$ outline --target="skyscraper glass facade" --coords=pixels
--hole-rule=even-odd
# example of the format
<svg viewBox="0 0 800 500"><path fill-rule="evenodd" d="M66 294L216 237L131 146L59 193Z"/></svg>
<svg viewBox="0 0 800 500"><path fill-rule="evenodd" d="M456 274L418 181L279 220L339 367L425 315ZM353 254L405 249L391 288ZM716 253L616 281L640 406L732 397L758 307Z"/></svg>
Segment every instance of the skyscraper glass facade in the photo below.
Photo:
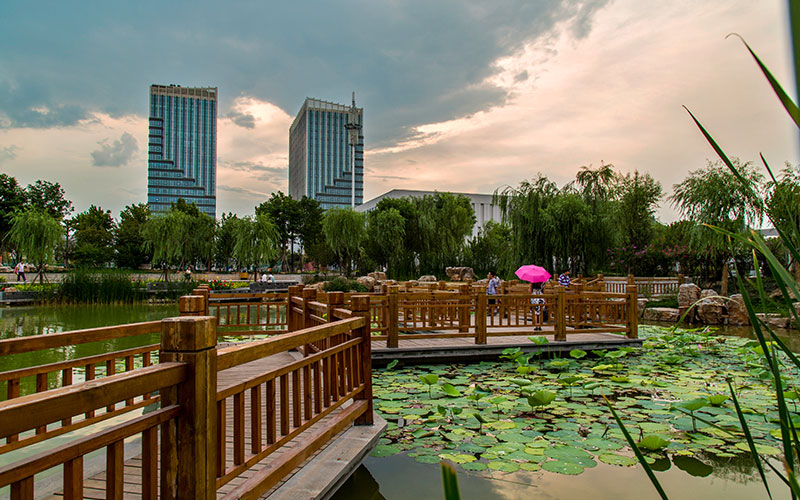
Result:
<svg viewBox="0 0 800 500"><path fill-rule="evenodd" d="M346 127L350 120L350 107L317 99L307 98L290 128L289 161L289 193L292 198L299 199L304 195L319 201L323 209L351 206L353 172L355 169L355 206L363 204L363 153L364 147L363 124L363 108L356 108L355 123L359 126L354 165Z"/></svg>
<svg viewBox="0 0 800 500"><path fill-rule="evenodd" d="M215 217L216 201L216 153L217 88L191 88L172 85L168 86L152 85L150 90L149 144L148 151L148 202L152 212L164 212L169 210L171 204L182 198L187 202L193 203L203 212Z"/></svg>

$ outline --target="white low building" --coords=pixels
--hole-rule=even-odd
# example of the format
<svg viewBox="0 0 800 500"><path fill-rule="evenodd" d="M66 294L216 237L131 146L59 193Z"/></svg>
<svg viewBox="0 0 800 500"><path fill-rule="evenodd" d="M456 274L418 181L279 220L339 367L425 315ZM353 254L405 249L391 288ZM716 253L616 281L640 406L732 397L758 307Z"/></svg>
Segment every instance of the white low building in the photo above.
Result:
<svg viewBox="0 0 800 500"><path fill-rule="evenodd" d="M502 215L500 207L492 204L493 195L489 194L459 193L451 192L451 194L467 196L470 200L476 217L476 222L473 228L473 237L477 235L484 226L487 221L492 220L499 223L502 219ZM374 209L383 198L422 197L428 195L434 195L434 191L394 189L363 203L355 208L358 212L368 212Z"/></svg>

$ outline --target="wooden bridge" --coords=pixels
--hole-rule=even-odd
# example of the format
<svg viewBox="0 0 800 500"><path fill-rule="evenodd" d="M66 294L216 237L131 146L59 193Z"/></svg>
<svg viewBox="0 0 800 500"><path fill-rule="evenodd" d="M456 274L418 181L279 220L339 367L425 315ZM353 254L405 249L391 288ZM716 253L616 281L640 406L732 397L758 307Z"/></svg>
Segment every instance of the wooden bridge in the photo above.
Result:
<svg viewBox="0 0 800 500"><path fill-rule="evenodd" d="M636 285L628 285L623 294L578 286L569 291L557 286L537 296L510 289L491 303L481 287L463 284L451 289L391 285L374 294L347 294L294 286L285 294L270 293L219 302L203 287L180 299L180 318L0 341L0 357L119 338L158 334L161 342L130 349L0 373L6 396L0 407L0 487L9 486L11 500L50 497L69 498L291 498L301 490L304 497L321 498L331 493L375 445L386 424L372 413L371 363L399 359L409 363L497 356L506 347L517 345L532 349L612 348L641 342L637 339ZM268 338L229 345L216 343L218 338L264 335ZM547 345L533 344L526 336L548 337ZM37 479L49 470L50 478Z"/></svg>

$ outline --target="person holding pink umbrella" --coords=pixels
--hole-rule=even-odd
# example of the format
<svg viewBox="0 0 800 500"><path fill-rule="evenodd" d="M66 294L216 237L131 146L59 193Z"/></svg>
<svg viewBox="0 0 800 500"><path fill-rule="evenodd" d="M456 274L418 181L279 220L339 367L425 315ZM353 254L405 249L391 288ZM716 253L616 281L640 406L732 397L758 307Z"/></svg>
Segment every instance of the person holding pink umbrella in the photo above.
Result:
<svg viewBox="0 0 800 500"><path fill-rule="evenodd" d="M551 274L542 267L534 265L522 265L515 273L520 279L530 282L529 293L533 295L539 295L543 294L542 288L545 282L551 278ZM532 311L533 321L535 325L534 331L542 331L541 327L546 311L543 305L546 301L542 298L531 298Z"/></svg>

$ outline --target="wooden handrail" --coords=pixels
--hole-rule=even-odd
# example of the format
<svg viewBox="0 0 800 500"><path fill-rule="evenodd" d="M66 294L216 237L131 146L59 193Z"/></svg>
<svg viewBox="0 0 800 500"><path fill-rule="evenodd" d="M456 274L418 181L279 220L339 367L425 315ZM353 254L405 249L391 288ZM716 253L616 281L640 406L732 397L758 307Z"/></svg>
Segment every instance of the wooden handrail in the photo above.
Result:
<svg viewBox="0 0 800 500"><path fill-rule="evenodd" d="M284 335L253 342L231 346L218 350L217 366L218 370L223 370L267 356L271 355L324 339L332 335L342 334L356 328L362 327L366 322L365 318L358 317L318 326L311 327L306 329L288 333Z"/></svg>
<svg viewBox="0 0 800 500"><path fill-rule="evenodd" d="M145 322L79 330L61 333L17 338L0 340L0 356L29 352L78 344L151 334L160 333L160 321Z"/></svg>
<svg viewBox="0 0 800 500"><path fill-rule="evenodd" d="M150 344L145 346L116 351L109 353L90 356L52 363L2 372L0 372L0 381L8 380L32 376L42 373L48 373L70 368L81 367L91 364L95 364L110 360L114 360L146 353L158 350L160 344Z"/></svg>
<svg viewBox="0 0 800 500"><path fill-rule="evenodd" d="M0 402L0 420L4 423L0 429L0 438L16 434L115 403L180 383L187 377L184 363L163 363L157 365L81 383L65 387L57 391L42 392Z"/></svg>
<svg viewBox="0 0 800 500"><path fill-rule="evenodd" d="M54 451L48 450L0 468L0 487L16 482L109 445L120 440L157 426L178 416L180 408L174 405L166 407L117 425L99 432L93 435L77 439L69 444Z"/></svg>

